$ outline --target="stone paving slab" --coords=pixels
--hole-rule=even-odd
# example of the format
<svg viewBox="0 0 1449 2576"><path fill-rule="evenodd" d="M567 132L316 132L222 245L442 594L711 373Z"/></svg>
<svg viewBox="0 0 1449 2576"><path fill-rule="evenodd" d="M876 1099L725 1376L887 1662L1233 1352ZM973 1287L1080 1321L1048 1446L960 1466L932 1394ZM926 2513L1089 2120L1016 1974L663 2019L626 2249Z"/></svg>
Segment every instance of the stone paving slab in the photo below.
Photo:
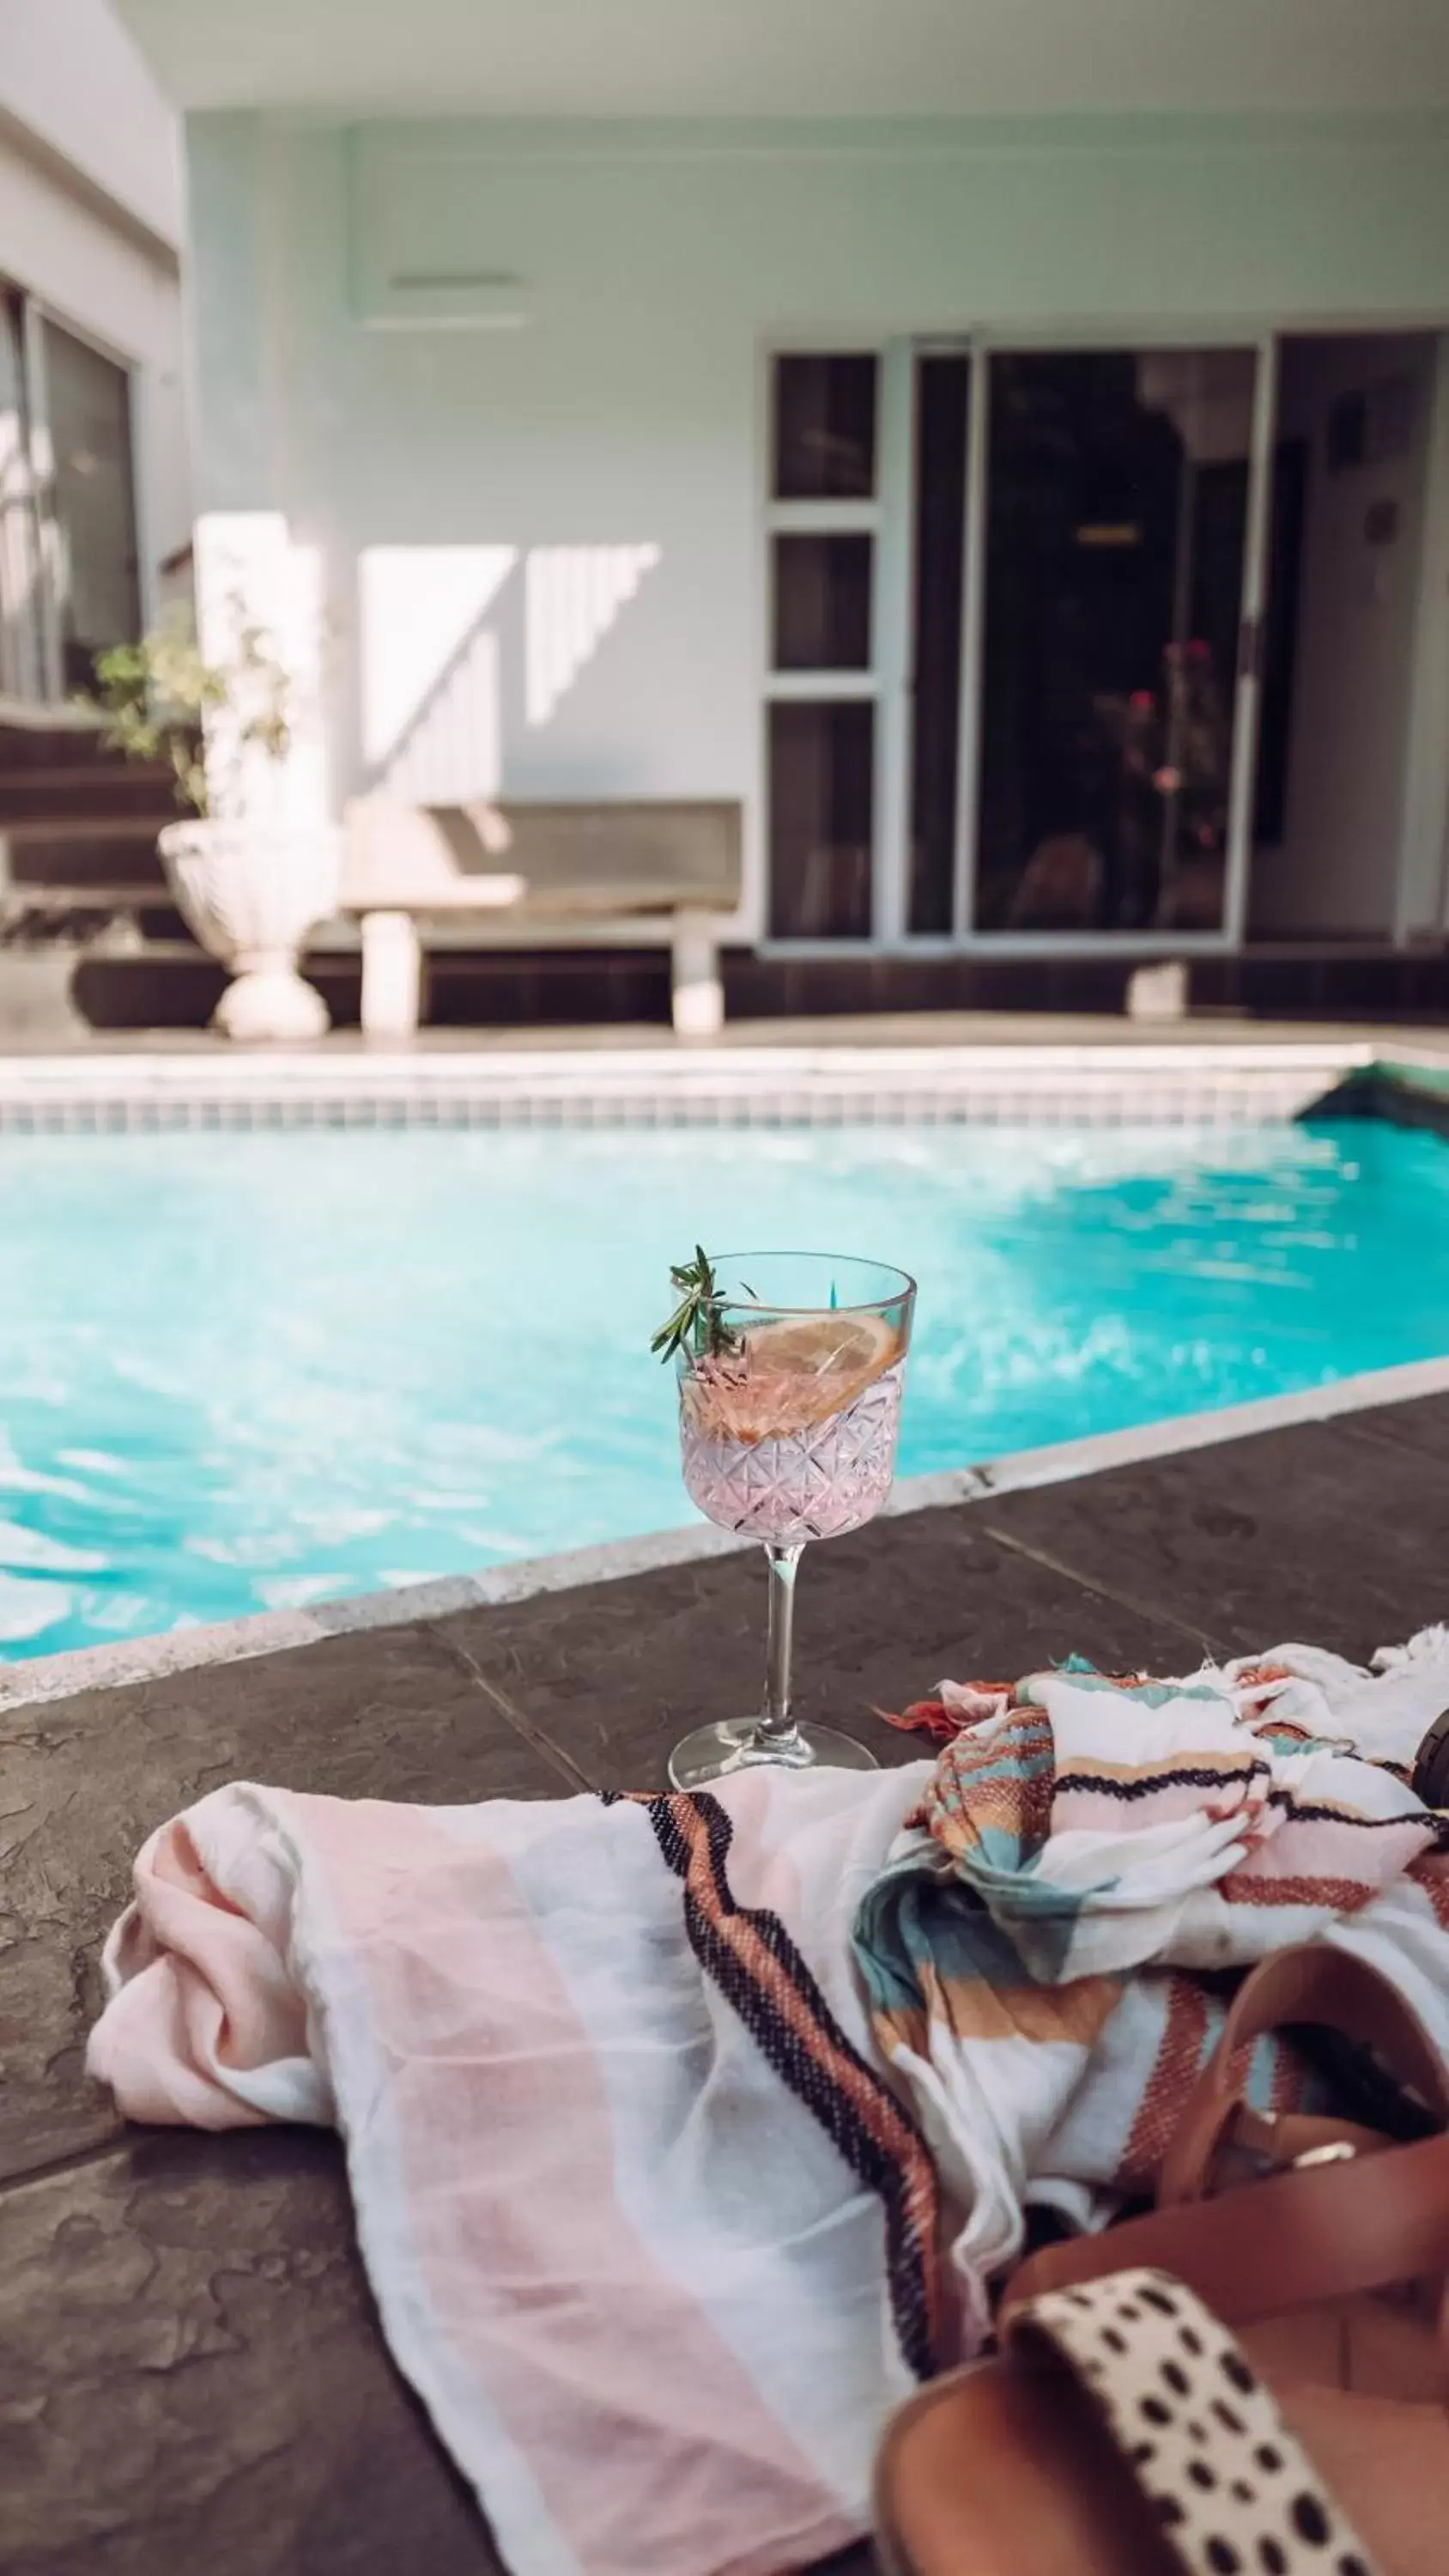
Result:
<svg viewBox="0 0 1449 2576"><path fill-rule="evenodd" d="M796 1704L801 1715L833 1722L860 1736L883 1762L919 1758L921 1744L880 1723L873 1713L924 1695L939 1678L1022 1670L1077 1651L1107 1666L1145 1658L1176 1663L1201 1651L1196 1631L1163 1616L1146 1618L1068 1575L1054 1574L991 1538L978 1507L924 1510L806 1551L799 1577L796 1612ZM670 1743L700 1721L742 1715L759 1705L767 1584L761 1551L594 1585L567 1598L543 1596L503 1608L466 1610L437 1621L434 1631L537 1730L538 1739L593 1787L661 1788Z"/></svg>
<svg viewBox="0 0 1449 2576"><path fill-rule="evenodd" d="M1358 1436L1378 1438L1412 1450L1421 1459L1434 1461L1449 1472L1449 1395L1426 1396L1413 1402L1365 1409L1346 1418L1343 1427Z"/></svg>
<svg viewBox="0 0 1449 2576"><path fill-rule="evenodd" d="M450 1802L489 1796L550 1796L569 1790L573 1779L507 1722L457 1659L425 1628L330 1639L298 1653L194 1670L171 1679L0 1714L0 2182L120 2135L108 2097L86 2083L81 2068L84 2037L100 2006L99 1947L126 1896L131 1859L149 1831L181 1807L230 1779L246 1778L333 1794Z"/></svg>
<svg viewBox="0 0 1449 2576"><path fill-rule="evenodd" d="M9 2576L158 2576L169 2568L259 2576L500 2576L500 2564L476 2507L387 2356L355 2245L338 2141L305 2131L273 2131L216 2138L156 2132L96 2161L0 2192L0 2564Z"/></svg>
<svg viewBox="0 0 1449 2576"><path fill-rule="evenodd" d="M498 2567L483 2525L383 2350L359 2265L336 2142L297 2131L201 2138L122 2129L81 2075L80 2048L97 2000L95 1957L138 1842L165 1815L227 1777L250 1776L338 1794L440 1800L659 1785L669 1742L686 1724L753 1705L760 1666L763 1573L751 1555L693 1561L618 1580L19 1709L0 1717L0 2561L7 2576L134 2576L174 2562L227 2576L485 2576ZM1361 1655L1442 1615L1449 1586L1449 1400L1430 1400L899 1519L807 1555L798 1611L801 1707L863 1733L886 1761L910 1759L922 1748L871 1717L946 1675L1011 1675L1076 1649L1106 1666L1186 1667L1199 1657L1307 1636ZM837 2562L835 2576L868 2576L864 2548Z"/></svg>
<svg viewBox="0 0 1449 2576"><path fill-rule="evenodd" d="M1214 1646L1230 1653L1291 1641L1311 1641L1359 1658L1442 1614L1449 1585L1449 1490L1423 1459L1396 1441L1370 1442L1334 1425L1306 1425L1105 1474L1080 1487L1065 1484L982 1506L988 1528L1033 1544L1078 1575L1150 1610L1170 1605Z"/></svg>

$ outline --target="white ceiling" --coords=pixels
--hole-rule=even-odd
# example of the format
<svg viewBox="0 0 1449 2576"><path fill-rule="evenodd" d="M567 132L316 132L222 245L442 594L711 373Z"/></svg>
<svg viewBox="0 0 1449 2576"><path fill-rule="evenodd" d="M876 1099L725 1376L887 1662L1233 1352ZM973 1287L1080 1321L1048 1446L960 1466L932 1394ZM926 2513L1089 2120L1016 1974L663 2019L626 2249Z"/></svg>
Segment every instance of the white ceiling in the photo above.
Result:
<svg viewBox="0 0 1449 2576"><path fill-rule="evenodd" d="M623 116L804 116L987 115L1070 111L1396 109L1449 104L1449 0L117 0L165 88L186 107L290 103L350 111Z"/></svg>

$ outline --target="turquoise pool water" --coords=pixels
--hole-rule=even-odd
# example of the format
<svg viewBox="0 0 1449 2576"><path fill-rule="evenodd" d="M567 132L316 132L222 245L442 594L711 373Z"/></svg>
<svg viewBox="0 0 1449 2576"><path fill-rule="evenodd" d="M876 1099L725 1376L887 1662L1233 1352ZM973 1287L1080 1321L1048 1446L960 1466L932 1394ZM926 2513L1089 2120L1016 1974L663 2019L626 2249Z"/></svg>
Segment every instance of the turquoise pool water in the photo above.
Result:
<svg viewBox="0 0 1449 2576"><path fill-rule="evenodd" d="M1449 1151L1436 1137L1358 1122L1244 1132L927 1130L257 1134L0 1140L0 1656L19 1657L379 1587L680 1523L691 1516L679 1482L671 1382L646 1349L666 1305L667 1264L700 1237L714 1247L779 1244L866 1253L912 1269L922 1290L899 1464L908 1473L1275 1392L1449 1349Z"/></svg>

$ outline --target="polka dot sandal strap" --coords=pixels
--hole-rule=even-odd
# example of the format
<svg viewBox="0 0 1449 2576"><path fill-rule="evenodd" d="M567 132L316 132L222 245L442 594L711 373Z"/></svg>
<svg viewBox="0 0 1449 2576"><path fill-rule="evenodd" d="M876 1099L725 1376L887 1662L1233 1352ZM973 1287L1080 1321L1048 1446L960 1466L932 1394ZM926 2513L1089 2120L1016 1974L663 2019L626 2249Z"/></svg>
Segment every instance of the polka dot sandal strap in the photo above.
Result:
<svg viewBox="0 0 1449 2576"><path fill-rule="evenodd" d="M1014 2312L1005 2330L1008 2349L1043 2349L1078 2378L1160 2521L1165 2539L1190 2576L1381 2576L1377 2567L1281 2418L1275 2402L1221 2322L1179 2280L1155 2270L1133 2269L1035 2299Z"/></svg>

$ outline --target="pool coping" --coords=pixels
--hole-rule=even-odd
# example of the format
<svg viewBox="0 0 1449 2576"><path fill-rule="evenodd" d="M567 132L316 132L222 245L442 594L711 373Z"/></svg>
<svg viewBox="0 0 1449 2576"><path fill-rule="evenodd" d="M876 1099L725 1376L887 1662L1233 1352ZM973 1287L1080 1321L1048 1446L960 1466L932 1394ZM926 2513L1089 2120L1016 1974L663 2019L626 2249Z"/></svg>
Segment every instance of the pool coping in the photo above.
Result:
<svg viewBox="0 0 1449 2576"><path fill-rule="evenodd" d="M709 1558L746 1552L759 1543L703 1523L552 1554L425 1583L76 1650L0 1667L0 1715L90 1692L114 1690L295 1649L359 1631L403 1627ZM963 1467L898 1480L881 1517L988 1501L998 1495L1083 1478L1272 1431L1449 1393L1449 1356L1409 1362L1298 1391L1012 1453Z"/></svg>
<svg viewBox="0 0 1449 2576"><path fill-rule="evenodd" d="M1341 1034L1265 1039L1162 1037L1067 1042L851 1043L521 1048L183 1051L0 1056L0 1133L116 1132L193 1127L636 1126L875 1123L1240 1123L1297 1116L1329 1092L1394 1071L1444 1073L1449 1056L1429 1038L1390 1046L1382 1034Z"/></svg>

